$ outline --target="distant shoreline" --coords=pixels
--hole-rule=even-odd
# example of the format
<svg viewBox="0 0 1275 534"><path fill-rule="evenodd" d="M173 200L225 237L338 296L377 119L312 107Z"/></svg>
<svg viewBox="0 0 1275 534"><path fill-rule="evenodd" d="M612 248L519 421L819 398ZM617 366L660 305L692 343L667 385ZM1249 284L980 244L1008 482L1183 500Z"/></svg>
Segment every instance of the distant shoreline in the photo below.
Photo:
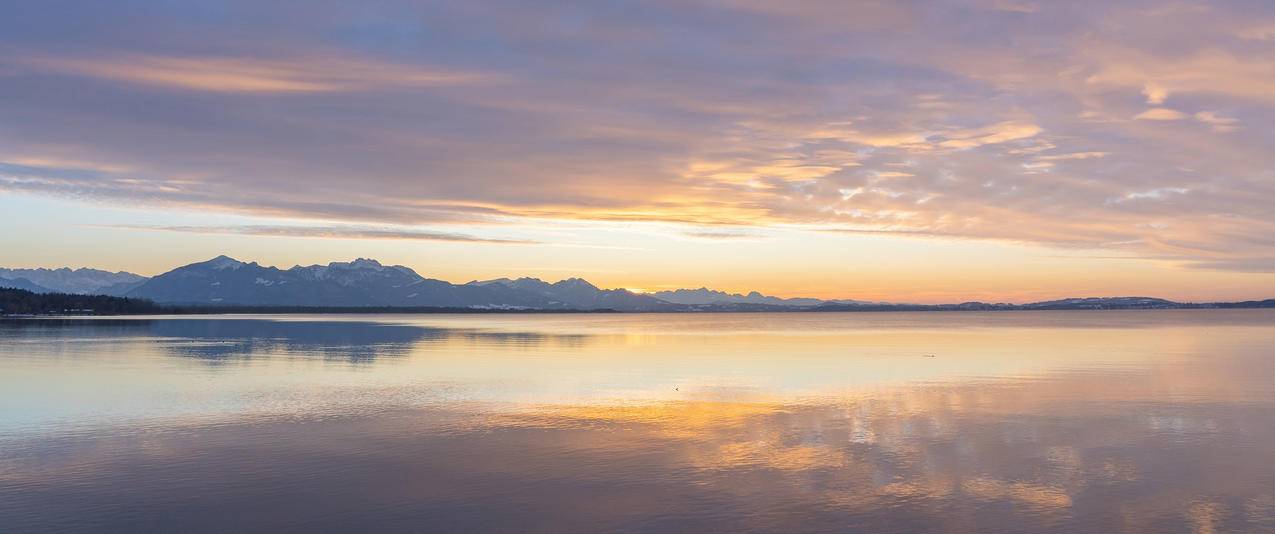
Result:
<svg viewBox="0 0 1275 534"><path fill-rule="evenodd" d="M371 306L335 306L163 304L144 299L98 295L85 295L58 293L37 293L21 289L0 288L0 317L60 316L191 315L264 314L531 314L624 313L760 313L837 312L935 312L996 311L1088 311L1113 310L1216 309L1275 309L1275 299L1255 301L1209 303L1183 303L1144 297L1115 297L1070 299L1024 304L969 302L957 304L824 304L813 306L793 306L735 303L695 304L668 304L657 309L621 310L610 308L557 308L489 307Z"/></svg>
<svg viewBox="0 0 1275 534"><path fill-rule="evenodd" d="M1262 302L1253 304L1241 303L1200 304L1171 307L1048 307L1031 308L1018 306L965 307L941 305L925 306L901 306L825 307L803 308L786 307L735 309L702 308L693 309L627 311L608 309L500 309L417 307L303 307L281 306L247 307L234 306L202 307L179 306L158 308L144 311L106 312L84 309L30 313L0 313L0 318L11 319L57 317L117 317L159 315L186 316L243 315L497 315L648 314L694 314L717 313L747 314L758 313L910 313L914 312L943 313L1066 311L1135 311L1275 309L1275 303Z"/></svg>

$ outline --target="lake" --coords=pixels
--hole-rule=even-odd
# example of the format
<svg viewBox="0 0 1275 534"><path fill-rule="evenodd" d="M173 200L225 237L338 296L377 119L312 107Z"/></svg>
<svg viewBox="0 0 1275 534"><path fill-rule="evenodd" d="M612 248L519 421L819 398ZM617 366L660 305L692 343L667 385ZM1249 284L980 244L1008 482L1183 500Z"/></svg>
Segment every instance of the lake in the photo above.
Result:
<svg viewBox="0 0 1275 534"><path fill-rule="evenodd" d="M1202 532L1275 531L1275 309L946 313L318 315L32 319L0 320L0 532L527 531Z"/></svg>

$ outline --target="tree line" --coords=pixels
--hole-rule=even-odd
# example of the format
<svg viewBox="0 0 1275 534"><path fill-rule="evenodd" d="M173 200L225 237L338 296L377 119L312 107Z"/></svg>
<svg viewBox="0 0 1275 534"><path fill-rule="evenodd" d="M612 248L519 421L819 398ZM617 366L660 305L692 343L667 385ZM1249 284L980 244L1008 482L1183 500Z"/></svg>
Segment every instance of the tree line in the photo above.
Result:
<svg viewBox="0 0 1275 534"><path fill-rule="evenodd" d="M87 295L56 293L37 293L27 290L12 288L0 288L0 315L109 315L159 313L165 310L151 300L100 295Z"/></svg>

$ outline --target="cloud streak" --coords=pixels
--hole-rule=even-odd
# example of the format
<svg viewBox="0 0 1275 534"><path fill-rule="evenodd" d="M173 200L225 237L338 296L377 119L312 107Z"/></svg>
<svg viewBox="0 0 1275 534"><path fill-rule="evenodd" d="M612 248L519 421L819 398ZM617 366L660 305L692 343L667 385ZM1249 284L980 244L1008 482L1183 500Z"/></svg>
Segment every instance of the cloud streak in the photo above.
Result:
<svg viewBox="0 0 1275 534"><path fill-rule="evenodd" d="M105 225L104 228L157 231L203 234L222 234L276 237L341 239L432 241L513 245L541 244L542 242L531 240L488 238L459 233L385 228L345 226L287 226L265 225L215 226L152 226L130 225Z"/></svg>
<svg viewBox="0 0 1275 534"><path fill-rule="evenodd" d="M32 70L186 90L232 93L300 93L345 92L382 87L429 87L463 85L495 81L497 77L484 74L390 64L367 59L341 58L301 58L278 60L236 57L190 57L135 54L105 57L57 57L53 56L19 57L11 62Z"/></svg>

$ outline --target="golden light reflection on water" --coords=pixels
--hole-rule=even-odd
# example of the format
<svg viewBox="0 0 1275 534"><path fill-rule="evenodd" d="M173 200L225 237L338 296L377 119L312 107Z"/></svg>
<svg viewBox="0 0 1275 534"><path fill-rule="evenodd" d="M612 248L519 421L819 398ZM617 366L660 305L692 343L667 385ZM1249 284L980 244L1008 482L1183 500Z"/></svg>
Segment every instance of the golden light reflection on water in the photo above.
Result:
<svg viewBox="0 0 1275 534"><path fill-rule="evenodd" d="M780 530L798 523L816 530L957 530L1221 531L1258 530L1275 526L1275 366L1271 366L1275 314L1205 312L1134 314L929 314L741 316L423 317L167 319L7 328L0 355L11 372L0 378L7 410L0 413L0 493L14 504L0 512L35 522L59 514L76 525L104 526L37 495L58 495L61 503L125 506L118 527L152 518L144 508L128 508L110 488L124 483L153 499L177 486L199 491L216 505L265 515L318 502L332 514L324 529L389 520L366 511L389 507L411 517L447 517L456 529L514 527L548 531L575 517L578 529L687 527ZM216 487L198 483L215 469L240 477ZM336 497L287 498L310 485ZM564 502L594 502L588 510L562 508Z"/></svg>

